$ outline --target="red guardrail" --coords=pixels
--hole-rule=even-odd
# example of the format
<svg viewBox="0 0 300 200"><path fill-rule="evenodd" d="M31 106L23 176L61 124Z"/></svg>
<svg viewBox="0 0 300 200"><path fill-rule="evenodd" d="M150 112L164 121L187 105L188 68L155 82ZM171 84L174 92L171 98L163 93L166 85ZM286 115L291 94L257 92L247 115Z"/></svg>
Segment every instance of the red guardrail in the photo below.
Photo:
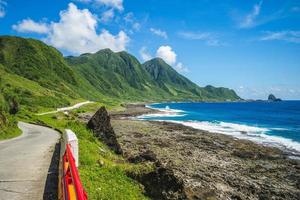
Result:
<svg viewBox="0 0 300 200"><path fill-rule="evenodd" d="M62 187L63 199L66 200L88 200L87 195L81 183L76 165L75 164L75 160L69 144L66 145L66 150L63 156L63 174L61 184L62 182Z"/></svg>

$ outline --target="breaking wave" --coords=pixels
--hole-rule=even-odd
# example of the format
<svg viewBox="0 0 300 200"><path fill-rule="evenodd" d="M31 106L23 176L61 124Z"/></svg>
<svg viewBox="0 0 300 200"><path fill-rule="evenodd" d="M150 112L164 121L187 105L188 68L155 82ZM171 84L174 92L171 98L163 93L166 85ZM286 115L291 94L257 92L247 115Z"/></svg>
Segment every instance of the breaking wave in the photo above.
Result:
<svg viewBox="0 0 300 200"><path fill-rule="evenodd" d="M167 121L180 124L191 127L197 129L203 130L214 133L218 133L233 136L240 139L247 139L252 141L258 143L266 145L274 146L300 152L300 143L292 140L292 139L285 138L278 136L270 135L266 134L273 129L252 126L233 123L222 122L194 121L183 121L167 120Z"/></svg>

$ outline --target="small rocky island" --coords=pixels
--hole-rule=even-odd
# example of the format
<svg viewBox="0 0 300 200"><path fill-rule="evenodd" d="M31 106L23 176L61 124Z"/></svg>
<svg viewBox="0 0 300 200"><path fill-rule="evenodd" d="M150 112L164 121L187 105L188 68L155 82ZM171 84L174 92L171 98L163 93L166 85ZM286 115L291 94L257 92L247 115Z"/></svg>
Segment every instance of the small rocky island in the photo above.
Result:
<svg viewBox="0 0 300 200"><path fill-rule="evenodd" d="M271 94L268 96L268 101L273 102L283 101L279 98L276 98L275 95Z"/></svg>

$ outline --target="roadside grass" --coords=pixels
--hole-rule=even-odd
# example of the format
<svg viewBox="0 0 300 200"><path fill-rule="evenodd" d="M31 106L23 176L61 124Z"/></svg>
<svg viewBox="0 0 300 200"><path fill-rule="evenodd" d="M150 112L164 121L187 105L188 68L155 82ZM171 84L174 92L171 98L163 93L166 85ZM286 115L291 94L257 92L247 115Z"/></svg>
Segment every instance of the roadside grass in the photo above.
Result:
<svg viewBox="0 0 300 200"><path fill-rule="evenodd" d="M63 116L65 114L59 113L56 115L48 115L44 118L40 116L38 117L34 116L38 113L53 111L57 110L54 108L36 107L30 108L27 106L22 105L17 115L11 115L4 111L3 111L2 107L7 106L1 100L2 97L0 93L0 140L10 139L21 135L22 131L18 128L17 123L19 121L24 121L31 122L34 120L35 122L47 125L47 123L51 123L47 120L50 116L54 120L59 118L59 116ZM117 101L112 101L107 107L105 103L96 102L89 104L83 106L79 108L72 111L72 112L76 118L77 114L91 112L96 112L97 109L105 105L108 109L117 110L122 108ZM55 123L56 128L60 127L64 127L64 122L57 120ZM72 101L72 105L82 102L87 101L84 99L77 99ZM40 120L39 121L40 117L44 119L44 122ZM54 123L53 126L54 128Z"/></svg>
<svg viewBox="0 0 300 200"><path fill-rule="evenodd" d="M20 120L49 126L59 130L62 132L66 129L70 129L75 132L79 140L79 156L80 160L79 171L81 180L88 195L89 199L114 200L145 200L149 198L144 195L143 185L125 175L129 172L142 173L151 171L155 168L151 163L139 164L133 164L128 162L121 156L116 154L112 151L96 137L93 134L90 130L86 128L86 125L77 119L78 112L94 111L102 105L101 103L96 103L94 104L90 104L69 112L69 114L59 113L51 114L42 116L38 116L24 112L19 115ZM120 107L111 107L115 109L120 109Z"/></svg>
<svg viewBox="0 0 300 200"><path fill-rule="evenodd" d="M8 116L8 118L4 120L4 117L2 121L1 119L0 125L1 129L0 134L0 140L10 139L18 136L21 135L22 131L17 127L17 122L14 117ZM1 125L1 123L2 123L4 124ZM1 118L1 113L0 116ZM4 123L5 120L5 125Z"/></svg>

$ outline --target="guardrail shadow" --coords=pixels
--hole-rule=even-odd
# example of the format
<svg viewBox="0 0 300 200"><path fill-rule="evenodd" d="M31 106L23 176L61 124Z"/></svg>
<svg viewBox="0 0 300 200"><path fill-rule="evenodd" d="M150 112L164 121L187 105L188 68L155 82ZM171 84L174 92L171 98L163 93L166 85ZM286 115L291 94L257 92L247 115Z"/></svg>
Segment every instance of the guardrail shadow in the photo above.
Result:
<svg viewBox="0 0 300 200"><path fill-rule="evenodd" d="M50 165L48 169L48 173L44 190L43 199L44 200L53 200L58 198L58 172L59 168L60 150L60 143L56 143L54 151L52 157Z"/></svg>

